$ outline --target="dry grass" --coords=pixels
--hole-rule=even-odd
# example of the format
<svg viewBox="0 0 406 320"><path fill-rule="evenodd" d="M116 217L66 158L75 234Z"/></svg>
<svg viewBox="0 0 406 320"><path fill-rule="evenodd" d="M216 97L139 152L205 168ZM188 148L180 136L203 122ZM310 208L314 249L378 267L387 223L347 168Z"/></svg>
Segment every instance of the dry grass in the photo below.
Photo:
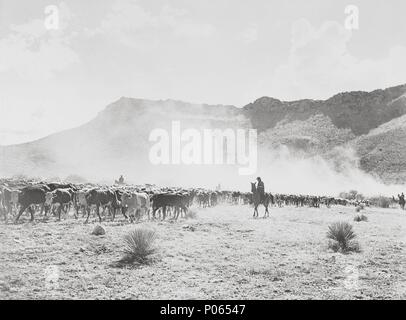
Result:
<svg viewBox="0 0 406 320"><path fill-rule="evenodd" d="M141 221L137 227L156 230L158 252L150 256L153 263L138 265L124 265L120 268L110 265L115 261L119 261L123 255L123 238L134 230L134 226L118 215L115 222L103 221L102 225L108 232L99 238L90 234L98 220L96 216L86 226L82 217L76 220L72 216L59 222L52 216L46 223L38 219L33 224L29 222L29 215L23 215L21 224L0 224L0 299L406 299L406 273L404 269L404 258L406 251L406 213L400 209L368 208L369 223L360 223L352 225L363 250L357 254L339 254L326 248L326 228L340 217L342 221L353 222L354 207L333 206L329 209L321 208L270 207L270 219L252 219L252 208L248 206L220 206L206 209L195 208L198 217L193 221L194 232L183 228L184 223L164 221ZM58 287L49 291L45 284L45 270L58 270ZM357 285L349 289L346 285L346 277L353 277L345 270L351 264L357 272Z"/></svg>
<svg viewBox="0 0 406 320"><path fill-rule="evenodd" d="M147 263L150 256L155 253L156 249L154 245L156 238L156 232L152 230L141 228L137 228L126 235L125 234L124 241L124 250L123 248L124 256L119 262L133 264L131 263L137 262L143 264Z"/></svg>

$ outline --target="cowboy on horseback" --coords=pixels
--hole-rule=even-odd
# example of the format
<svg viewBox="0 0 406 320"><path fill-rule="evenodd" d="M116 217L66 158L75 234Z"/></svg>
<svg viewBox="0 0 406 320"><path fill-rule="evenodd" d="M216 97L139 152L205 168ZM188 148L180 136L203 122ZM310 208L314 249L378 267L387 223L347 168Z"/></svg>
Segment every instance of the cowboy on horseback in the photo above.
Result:
<svg viewBox="0 0 406 320"><path fill-rule="evenodd" d="M260 177L257 178L257 183L251 182L252 201L254 206L254 212L253 216L258 218L258 207L260 204L264 205L265 209L265 211L264 218L270 215L269 214L268 208L271 198L271 197L266 195L265 192L264 184Z"/></svg>
<svg viewBox="0 0 406 320"><path fill-rule="evenodd" d="M398 202L402 210L403 209L404 211L405 207L405 196L403 192L402 193L400 196L398 193L398 200L399 198Z"/></svg>
<svg viewBox="0 0 406 320"><path fill-rule="evenodd" d="M263 202L265 198L265 190L264 183L259 176L258 178L257 176L257 184L256 189L257 187L257 192L259 193L260 197L260 201Z"/></svg>

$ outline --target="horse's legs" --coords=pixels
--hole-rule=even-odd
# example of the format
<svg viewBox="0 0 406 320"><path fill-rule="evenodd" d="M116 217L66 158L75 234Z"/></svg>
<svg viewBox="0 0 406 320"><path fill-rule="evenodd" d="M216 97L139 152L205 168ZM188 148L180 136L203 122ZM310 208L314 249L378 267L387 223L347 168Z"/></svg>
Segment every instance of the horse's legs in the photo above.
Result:
<svg viewBox="0 0 406 320"><path fill-rule="evenodd" d="M269 217L268 205L265 205L264 203L265 210L264 217Z"/></svg>
<svg viewBox="0 0 406 320"><path fill-rule="evenodd" d="M254 212L253 217L258 217L258 208L257 210L258 206L257 204L254 204Z"/></svg>

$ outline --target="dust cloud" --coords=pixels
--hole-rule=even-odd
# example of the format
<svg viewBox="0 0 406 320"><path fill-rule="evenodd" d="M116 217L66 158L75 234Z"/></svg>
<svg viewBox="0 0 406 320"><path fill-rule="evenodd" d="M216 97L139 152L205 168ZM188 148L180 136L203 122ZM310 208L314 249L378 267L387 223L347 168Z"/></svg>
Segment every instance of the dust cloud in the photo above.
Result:
<svg viewBox="0 0 406 320"><path fill-rule="evenodd" d="M267 192L293 194L326 195L335 196L344 191L355 190L367 196L383 195L392 196L404 191L405 186L383 184L378 178L364 172L359 168L357 156L349 147L337 148L327 155L307 155L298 153L284 145L274 150L267 148L262 144L258 144L257 172L249 176L239 175L237 170L243 166L239 164L206 165L208 164L193 165L177 164L153 165L147 156L153 144L149 139L150 132L158 127L170 132L172 121L179 121L183 130L193 128L197 130L230 128L234 130L240 128L251 129L251 123L231 106L217 106L195 105L168 100L155 102L126 98L122 98L105 109L92 121L80 127L58 133L27 144L1 147L0 176L11 176L19 174L51 180L64 180L69 176L96 183L111 184L122 174L128 183L137 184L154 184L162 186L199 187L215 189L219 184L222 190L239 190L245 192L250 192L250 182L254 182L257 176L262 177Z"/></svg>

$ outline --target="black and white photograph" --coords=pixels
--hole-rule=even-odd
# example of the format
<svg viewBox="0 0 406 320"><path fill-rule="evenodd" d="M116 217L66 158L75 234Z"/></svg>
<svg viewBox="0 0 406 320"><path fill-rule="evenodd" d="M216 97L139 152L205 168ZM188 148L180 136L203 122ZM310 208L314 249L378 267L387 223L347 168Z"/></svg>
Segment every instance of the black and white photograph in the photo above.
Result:
<svg viewBox="0 0 406 320"><path fill-rule="evenodd" d="M0 300L158 300L158 306L151 314L183 317L228 315L246 319L253 309L243 301L267 300L406 300L406 2L401 0L204 0L0 0ZM209 301L204 307L192 303Z"/></svg>

